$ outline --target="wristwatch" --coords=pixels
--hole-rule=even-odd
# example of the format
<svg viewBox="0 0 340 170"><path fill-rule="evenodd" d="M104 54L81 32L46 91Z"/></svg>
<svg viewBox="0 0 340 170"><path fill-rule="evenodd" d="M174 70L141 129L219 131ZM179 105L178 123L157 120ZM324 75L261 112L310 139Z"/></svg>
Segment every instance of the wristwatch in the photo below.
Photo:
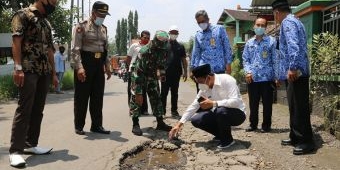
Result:
<svg viewBox="0 0 340 170"><path fill-rule="evenodd" d="M14 70L17 71L22 71L22 65L16 64L15 63Z"/></svg>

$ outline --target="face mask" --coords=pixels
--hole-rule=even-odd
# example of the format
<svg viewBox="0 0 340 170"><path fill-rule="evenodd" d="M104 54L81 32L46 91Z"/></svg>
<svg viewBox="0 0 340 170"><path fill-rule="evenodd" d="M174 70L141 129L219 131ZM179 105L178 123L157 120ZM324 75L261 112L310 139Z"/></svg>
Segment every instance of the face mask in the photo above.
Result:
<svg viewBox="0 0 340 170"><path fill-rule="evenodd" d="M173 34L168 35L170 36L170 40L176 40L178 36L179 35Z"/></svg>
<svg viewBox="0 0 340 170"><path fill-rule="evenodd" d="M49 15L54 12L54 11L56 7L54 5L50 4L48 0L47 0L47 4L45 4L41 2L45 11L45 14L48 15Z"/></svg>
<svg viewBox="0 0 340 170"><path fill-rule="evenodd" d="M254 27L254 31L256 35L263 35L265 32L265 28L259 27L255 28Z"/></svg>
<svg viewBox="0 0 340 170"><path fill-rule="evenodd" d="M149 40L143 39L140 41L140 44L145 45L149 42Z"/></svg>
<svg viewBox="0 0 340 170"><path fill-rule="evenodd" d="M103 23L105 18L96 17L95 22L94 22L97 26L101 26Z"/></svg>
<svg viewBox="0 0 340 170"><path fill-rule="evenodd" d="M208 27L208 23L200 23L199 26L202 30L206 30Z"/></svg>
<svg viewBox="0 0 340 170"><path fill-rule="evenodd" d="M60 53L63 54L65 52L61 50Z"/></svg>
<svg viewBox="0 0 340 170"><path fill-rule="evenodd" d="M198 88L203 91L210 89L209 88L209 86L205 84L198 84Z"/></svg>
<svg viewBox="0 0 340 170"><path fill-rule="evenodd" d="M208 88L210 87L206 84L205 84L207 80L207 77L206 77L204 85L203 83L199 83L198 86L199 89L203 91L210 89Z"/></svg>

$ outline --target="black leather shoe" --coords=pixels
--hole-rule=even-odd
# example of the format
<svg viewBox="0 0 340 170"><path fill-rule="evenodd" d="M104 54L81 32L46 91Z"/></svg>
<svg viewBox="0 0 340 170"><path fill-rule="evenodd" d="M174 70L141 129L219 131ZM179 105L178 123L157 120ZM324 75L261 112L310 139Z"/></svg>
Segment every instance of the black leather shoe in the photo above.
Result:
<svg viewBox="0 0 340 170"><path fill-rule="evenodd" d="M271 131L271 128L263 128L259 131L262 133L267 133Z"/></svg>
<svg viewBox="0 0 340 170"><path fill-rule="evenodd" d="M299 155L306 154L313 152L315 148L315 145L313 144L301 144L297 145L293 150L293 154L295 155Z"/></svg>
<svg viewBox="0 0 340 170"><path fill-rule="evenodd" d="M106 130L101 126L100 127L92 128L90 130L91 132L105 134L110 134L110 131Z"/></svg>
<svg viewBox="0 0 340 170"><path fill-rule="evenodd" d="M142 136L143 133L142 130L141 130L139 125L134 125L133 124L132 133L137 136Z"/></svg>
<svg viewBox="0 0 340 170"><path fill-rule="evenodd" d="M163 122L162 123L158 123L156 129L156 130L160 130L168 132L172 129L172 126L170 126L166 124Z"/></svg>
<svg viewBox="0 0 340 170"><path fill-rule="evenodd" d="M85 135L85 132L83 130L75 129L75 133L79 135Z"/></svg>
<svg viewBox="0 0 340 170"><path fill-rule="evenodd" d="M250 126L246 128L245 131L247 132L256 131L257 129L257 127L252 127Z"/></svg>
<svg viewBox="0 0 340 170"><path fill-rule="evenodd" d="M286 146L291 145L289 146L293 146L296 144L290 139L286 139L281 141L281 145Z"/></svg>

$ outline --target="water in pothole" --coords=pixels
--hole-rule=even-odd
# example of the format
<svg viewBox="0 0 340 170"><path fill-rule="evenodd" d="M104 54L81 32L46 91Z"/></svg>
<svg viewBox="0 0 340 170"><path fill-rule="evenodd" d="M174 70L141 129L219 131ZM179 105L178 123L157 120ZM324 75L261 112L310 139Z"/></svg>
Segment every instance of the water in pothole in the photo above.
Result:
<svg viewBox="0 0 340 170"><path fill-rule="evenodd" d="M179 150L170 151L161 149L151 148L146 148L141 151L137 153L132 154L123 160L120 165L120 169L123 170L152 170L157 169L157 170L161 169L170 170L176 169L177 170L184 169L184 165L186 164L186 157L184 153Z"/></svg>

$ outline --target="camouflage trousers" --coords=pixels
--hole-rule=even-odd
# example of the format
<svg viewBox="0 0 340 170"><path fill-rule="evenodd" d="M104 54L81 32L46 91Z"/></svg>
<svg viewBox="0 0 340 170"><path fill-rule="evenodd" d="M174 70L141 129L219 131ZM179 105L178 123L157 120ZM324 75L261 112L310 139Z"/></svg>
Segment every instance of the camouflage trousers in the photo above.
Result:
<svg viewBox="0 0 340 170"><path fill-rule="evenodd" d="M152 110L154 116L157 117L161 117L165 114L164 113L163 107L161 102L160 91L158 81L157 79L151 79L153 80L148 79L144 84L146 92L149 98L149 100ZM142 107L135 102L135 94L132 94L130 101L129 108L130 106L130 115L135 118L135 117L139 117L141 112L140 111ZM133 91L134 86L134 82L133 81L131 87Z"/></svg>

